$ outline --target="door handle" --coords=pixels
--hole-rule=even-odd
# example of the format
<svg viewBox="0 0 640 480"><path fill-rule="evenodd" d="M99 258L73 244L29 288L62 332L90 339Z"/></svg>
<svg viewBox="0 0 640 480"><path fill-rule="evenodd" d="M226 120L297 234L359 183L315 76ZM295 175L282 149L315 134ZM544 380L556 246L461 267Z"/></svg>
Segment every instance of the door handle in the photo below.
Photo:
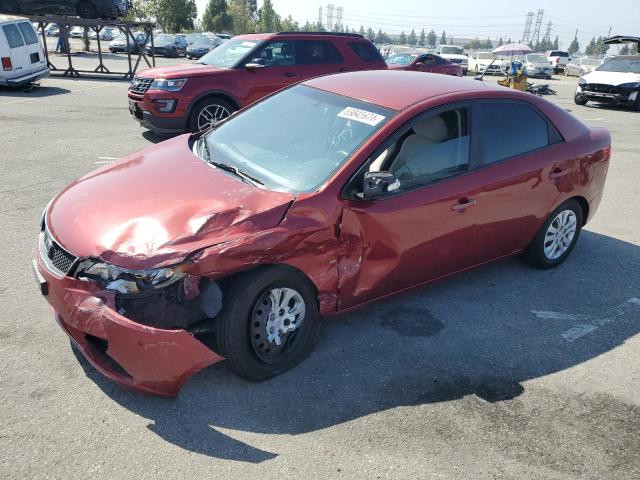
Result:
<svg viewBox="0 0 640 480"><path fill-rule="evenodd" d="M283 74L283 76L288 77L292 77L296 76L296 74L292 72L287 72Z"/></svg>
<svg viewBox="0 0 640 480"><path fill-rule="evenodd" d="M452 210L461 212L465 210L466 208L477 205L478 202L476 200L463 197L455 204L451 207Z"/></svg>
<svg viewBox="0 0 640 480"><path fill-rule="evenodd" d="M559 167L557 167L549 174L549 178L552 179L556 179L561 177L565 175L566 173L567 172L563 169Z"/></svg>

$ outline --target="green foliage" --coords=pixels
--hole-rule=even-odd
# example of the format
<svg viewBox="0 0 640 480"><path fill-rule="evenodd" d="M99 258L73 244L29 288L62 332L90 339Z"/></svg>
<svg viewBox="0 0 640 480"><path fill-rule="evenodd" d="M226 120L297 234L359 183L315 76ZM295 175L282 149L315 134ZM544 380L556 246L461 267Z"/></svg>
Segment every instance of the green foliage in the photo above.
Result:
<svg viewBox="0 0 640 480"><path fill-rule="evenodd" d="M606 53L609 48L609 45L603 43L605 38L600 36L597 40L593 36L589 44L586 48L585 53L588 55L598 56L603 57Z"/></svg>
<svg viewBox="0 0 640 480"><path fill-rule="evenodd" d="M300 31L300 27L298 23L299 22L294 21L291 15L289 15L289 16L281 20L282 30L285 31L290 31L294 32L296 31Z"/></svg>
<svg viewBox="0 0 640 480"><path fill-rule="evenodd" d="M418 41L415 31L415 30L412 29L409 35L407 40L409 45L412 46L416 46Z"/></svg>
<svg viewBox="0 0 640 480"><path fill-rule="evenodd" d="M362 36L365 36L365 31L363 26L361 25L358 33Z"/></svg>
<svg viewBox="0 0 640 480"><path fill-rule="evenodd" d="M150 21L155 15L155 1L133 0L131 6L128 11L125 20L132 21Z"/></svg>
<svg viewBox="0 0 640 480"><path fill-rule="evenodd" d="M274 10L271 0L264 0L263 5L258 12L258 21L256 27L256 32L269 33L280 31L282 30L280 17Z"/></svg>
<svg viewBox="0 0 640 480"><path fill-rule="evenodd" d="M237 35L255 32L255 22L252 15L250 2L246 0L229 0L228 11L233 23L233 33Z"/></svg>
<svg viewBox="0 0 640 480"><path fill-rule="evenodd" d="M431 46L435 46L437 42L437 36L434 30L431 30L427 35L426 40L427 38L427 45Z"/></svg>
<svg viewBox="0 0 640 480"><path fill-rule="evenodd" d="M424 28L421 31L418 42L420 46L425 46L426 44L426 34Z"/></svg>
<svg viewBox="0 0 640 480"><path fill-rule="evenodd" d="M149 13L155 17L158 24L166 31L174 33L178 33L184 30L191 30L194 26L194 22L197 17L197 8L195 0L151 0L148 2Z"/></svg>
<svg viewBox="0 0 640 480"><path fill-rule="evenodd" d="M447 44L447 41L446 32L443 30L442 34L440 38L440 44Z"/></svg>
<svg viewBox="0 0 640 480"><path fill-rule="evenodd" d="M399 37L399 43L403 45L405 45L407 42L407 37L403 30Z"/></svg>
<svg viewBox="0 0 640 480"><path fill-rule="evenodd" d="M228 6L226 0L209 0L202 19L202 28L206 31L219 32L230 31L233 27L233 21L228 12Z"/></svg>

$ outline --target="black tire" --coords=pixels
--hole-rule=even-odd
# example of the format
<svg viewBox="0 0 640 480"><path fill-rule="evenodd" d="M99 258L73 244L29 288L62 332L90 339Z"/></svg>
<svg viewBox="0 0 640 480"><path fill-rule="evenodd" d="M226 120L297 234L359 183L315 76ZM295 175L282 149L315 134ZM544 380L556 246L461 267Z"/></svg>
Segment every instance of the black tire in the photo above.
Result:
<svg viewBox="0 0 640 480"><path fill-rule="evenodd" d="M640 112L640 90L638 90L636 94L636 98L631 108L635 111L636 111Z"/></svg>
<svg viewBox="0 0 640 480"><path fill-rule="evenodd" d="M226 110L230 116L236 109L230 103L218 97L213 97L208 97L201 100L194 106L189 117L188 124L189 132L196 133L200 131L198 120L202 111L206 108L218 106ZM221 117L220 120L224 118L225 117Z"/></svg>
<svg viewBox="0 0 640 480"><path fill-rule="evenodd" d="M583 223L583 213L581 205L574 199L570 199L562 204L552 212L536 234L536 236L529 246L523 253L523 259L528 263L536 267L543 269L547 269L555 267L561 264L569 256L578 240ZM550 225L560 213L567 210L572 211L576 219L576 230L567 249L558 258L552 259L548 258L544 251L545 243L545 237Z"/></svg>
<svg viewBox="0 0 640 480"><path fill-rule="evenodd" d="M223 287L223 309L215 321L216 347L219 353L227 359L230 369L239 376L250 381L262 381L277 375L295 366L307 357L313 349L318 338L321 322L315 289L310 282L302 273L288 267L269 266L256 271L240 274ZM262 299L264 294L272 289L282 287L291 288L296 290L304 300L305 312L301 326L292 332L282 350L273 358L267 357L263 358L256 348L251 337L254 333L253 316L254 310L262 305L257 303Z"/></svg>
<svg viewBox="0 0 640 480"><path fill-rule="evenodd" d="M91 2L87 1L83 1L78 4L77 9L78 16L82 18L93 19L97 18L97 10L95 6Z"/></svg>
<svg viewBox="0 0 640 480"><path fill-rule="evenodd" d="M574 96L574 102L575 104L583 106L587 104L589 100L580 95L576 94Z"/></svg>

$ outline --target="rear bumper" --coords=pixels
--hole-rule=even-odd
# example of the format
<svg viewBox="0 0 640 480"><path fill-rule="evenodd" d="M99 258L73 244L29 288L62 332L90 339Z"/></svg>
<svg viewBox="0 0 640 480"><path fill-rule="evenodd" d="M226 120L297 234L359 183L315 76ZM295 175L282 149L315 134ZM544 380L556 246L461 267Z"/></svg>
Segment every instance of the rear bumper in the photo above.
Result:
<svg viewBox="0 0 640 480"><path fill-rule="evenodd" d="M191 333L181 329L171 330L154 328L134 322L116 312L114 308L115 300L113 292L102 290L94 284L69 277L59 277L48 270L37 252L33 266L43 294L52 307L57 322L88 361L106 377L121 385L138 391L166 396L176 396L184 382L198 371L224 359L195 338ZM46 288L41 287L45 281Z"/></svg>
<svg viewBox="0 0 640 480"><path fill-rule="evenodd" d="M34 82L42 78L47 77L50 75L49 69L45 67L46 68L22 76L4 79L0 79L0 85L4 86L17 87L23 86L23 85Z"/></svg>

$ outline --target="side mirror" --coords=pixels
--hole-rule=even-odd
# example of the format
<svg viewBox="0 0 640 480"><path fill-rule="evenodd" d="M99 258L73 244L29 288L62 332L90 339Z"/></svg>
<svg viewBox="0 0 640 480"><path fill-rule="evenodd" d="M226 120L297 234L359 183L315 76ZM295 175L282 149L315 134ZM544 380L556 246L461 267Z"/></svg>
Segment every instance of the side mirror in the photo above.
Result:
<svg viewBox="0 0 640 480"><path fill-rule="evenodd" d="M265 61L259 58L254 58L246 64L245 63L245 68L249 70L252 70L265 67L264 62Z"/></svg>
<svg viewBox="0 0 640 480"><path fill-rule="evenodd" d="M370 199L378 197L385 193L398 189L400 184L393 173L387 172L366 172L364 177L362 198L366 199Z"/></svg>

